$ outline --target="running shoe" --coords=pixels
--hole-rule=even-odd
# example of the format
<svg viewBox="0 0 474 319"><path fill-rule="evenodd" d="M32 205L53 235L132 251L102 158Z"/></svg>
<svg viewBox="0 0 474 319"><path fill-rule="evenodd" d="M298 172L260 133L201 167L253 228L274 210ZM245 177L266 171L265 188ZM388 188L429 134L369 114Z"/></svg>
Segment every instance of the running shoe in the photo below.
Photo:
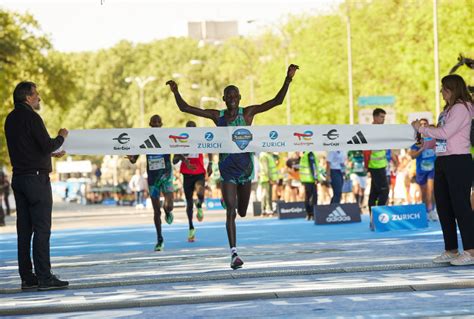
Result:
<svg viewBox="0 0 474 319"><path fill-rule="evenodd" d="M194 229L189 229L188 234L188 242L194 242L195 240L195 236L196 230Z"/></svg>
<svg viewBox="0 0 474 319"><path fill-rule="evenodd" d="M172 224L174 219L174 216L172 212L168 212L170 213L166 213L165 216L165 220L167 224Z"/></svg>
<svg viewBox="0 0 474 319"><path fill-rule="evenodd" d="M473 265L474 263L474 257L469 253L465 251L464 251L456 258L449 263L454 266L458 266Z"/></svg>
<svg viewBox="0 0 474 319"><path fill-rule="evenodd" d="M231 256L231 262L230 267L235 270L241 268L244 263L242 259L241 259L236 253Z"/></svg>
<svg viewBox="0 0 474 319"><path fill-rule="evenodd" d="M202 207L197 207L197 219L200 223L202 221L204 217L203 215L203 211Z"/></svg>
<svg viewBox="0 0 474 319"><path fill-rule="evenodd" d="M159 241L155 246L154 250L157 251L163 251L164 249L164 241Z"/></svg>
<svg viewBox="0 0 474 319"><path fill-rule="evenodd" d="M461 255L458 253L453 253L445 251L442 254L436 257L432 260L434 264L435 263L439 264L446 263L450 263L459 257Z"/></svg>

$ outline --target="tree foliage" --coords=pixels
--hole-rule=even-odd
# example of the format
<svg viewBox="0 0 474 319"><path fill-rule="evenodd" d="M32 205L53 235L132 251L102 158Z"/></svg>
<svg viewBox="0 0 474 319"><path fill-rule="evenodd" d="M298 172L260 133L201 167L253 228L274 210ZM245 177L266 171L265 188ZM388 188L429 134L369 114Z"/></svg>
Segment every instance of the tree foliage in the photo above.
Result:
<svg viewBox="0 0 474 319"><path fill-rule="evenodd" d="M395 95L397 116L400 123L404 123L408 113L416 111L435 111L435 88L433 50L433 10L431 2L400 0L348 0L349 10L344 4L329 14L313 16L306 15L290 16L284 23L270 27L251 37L236 37L218 45L210 44L200 45L197 41L187 38L173 38L138 44L123 41L110 48L92 52L62 53L54 50L33 16L0 10L0 94L2 106L0 117L3 121L12 106L11 94L15 84L22 80L31 80L37 83L42 96L44 109L42 115L52 135L62 126L70 129L140 127L139 89L135 83L126 83L124 78L153 76L157 79L145 87L145 120L153 114L160 114L166 127L182 126L192 116L180 113L165 82L175 76L183 96L193 106L223 109L222 92L226 85L235 84L240 88L243 106L263 102L274 97L283 83L288 63L298 64L301 68L291 86L291 124L349 124L348 93L347 35L346 14L350 12L352 49L354 104L358 96L377 95ZM446 75L460 53L474 56L474 24L470 23L474 9L474 2L469 0L439 0L438 16L440 75ZM286 125L286 101L283 105L256 117L256 124ZM470 83L474 83L474 72L466 68L458 71ZM0 151L6 159L5 143L1 143ZM197 123L211 127L211 122L205 120ZM202 97L216 98L217 102Z"/></svg>

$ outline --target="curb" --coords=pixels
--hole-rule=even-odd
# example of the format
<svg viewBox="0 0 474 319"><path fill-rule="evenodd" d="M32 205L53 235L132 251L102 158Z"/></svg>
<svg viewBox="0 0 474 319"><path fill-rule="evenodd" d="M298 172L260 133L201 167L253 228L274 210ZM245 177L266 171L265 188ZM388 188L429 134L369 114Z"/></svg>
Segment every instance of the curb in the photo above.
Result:
<svg viewBox="0 0 474 319"><path fill-rule="evenodd" d="M13 307L0 310L0 315L24 315L71 312L86 311L94 311L110 309L115 309L158 306L188 304L194 304L224 302L247 301L247 300L307 297L360 294L375 294L393 292L406 292L453 289L470 288L474 288L474 280L469 280L442 284L398 285L367 287L342 288L324 289L311 289L294 291L253 293L204 296L182 297L173 297L149 299L141 301L137 300L100 302L96 303L84 303L66 304L32 307L31 305L23 308Z"/></svg>
<svg viewBox="0 0 474 319"><path fill-rule="evenodd" d="M73 284L69 286L69 289L85 289L129 286L138 285L144 285L168 283L193 282L204 281L241 279L275 277L312 275L339 273L352 273L380 271L408 270L417 269L440 268L449 267L449 265L435 264L431 263L390 264L386 265L360 266L348 267L323 268L289 269L255 270L232 272L228 271L219 273L209 274L179 275L166 276L147 278L135 280L121 280L101 282L93 282ZM5 288L0 290L0 294L13 294L22 292L20 288Z"/></svg>

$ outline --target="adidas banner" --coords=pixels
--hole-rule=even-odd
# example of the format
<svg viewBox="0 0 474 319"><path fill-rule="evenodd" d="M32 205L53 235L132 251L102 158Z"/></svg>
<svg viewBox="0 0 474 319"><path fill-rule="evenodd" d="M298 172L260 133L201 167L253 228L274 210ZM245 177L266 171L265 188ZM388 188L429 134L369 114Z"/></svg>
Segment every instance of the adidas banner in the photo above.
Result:
<svg viewBox="0 0 474 319"><path fill-rule="evenodd" d="M361 214L360 207L355 203L351 203L349 204L339 204L321 205L315 206L314 211L314 216L315 224L319 225L328 224L351 223L357 222L361 222Z"/></svg>
<svg viewBox="0 0 474 319"><path fill-rule="evenodd" d="M71 130L62 148L69 154L86 155L114 155L151 154L155 153L166 154L211 153L274 152L317 150L323 151L338 150L369 150L409 148L414 142L414 131L410 125L385 125L322 125L288 126L265 126L194 128L163 128Z"/></svg>

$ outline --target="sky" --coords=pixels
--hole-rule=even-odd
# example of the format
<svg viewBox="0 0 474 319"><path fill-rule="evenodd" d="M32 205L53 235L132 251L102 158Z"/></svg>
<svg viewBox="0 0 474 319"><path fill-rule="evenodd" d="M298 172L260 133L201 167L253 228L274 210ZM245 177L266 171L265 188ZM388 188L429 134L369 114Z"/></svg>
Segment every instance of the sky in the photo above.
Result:
<svg viewBox="0 0 474 319"><path fill-rule="evenodd" d="M31 13L39 22L43 31L49 35L55 49L66 52L88 51L111 47L123 39L136 43L141 42L148 42L173 36L187 36L187 21L202 21L207 20L220 21L237 20L239 25L239 34L244 35L255 33L264 26L270 24L278 24L289 14L312 14L323 13L337 7L343 0L243 0L235 1L223 0L219 1L201 0L140 0L136 1L126 0L57 0L53 1L39 0L35 1L11 0L0 0L0 8L15 11L22 13L27 12Z"/></svg>

